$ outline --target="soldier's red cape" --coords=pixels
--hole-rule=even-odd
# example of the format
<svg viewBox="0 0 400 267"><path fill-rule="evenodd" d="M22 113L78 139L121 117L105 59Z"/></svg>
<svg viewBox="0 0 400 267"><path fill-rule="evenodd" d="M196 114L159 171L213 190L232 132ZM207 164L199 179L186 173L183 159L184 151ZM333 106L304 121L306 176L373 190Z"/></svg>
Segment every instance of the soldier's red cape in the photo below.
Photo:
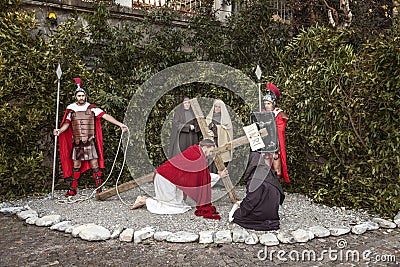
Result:
<svg viewBox="0 0 400 267"><path fill-rule="evenodd" d="M276 118L276 122L278 137L280 148L280 154L282 170L282 175L284 179L287 183L290 183L290 179L288 174L287 165L286 151L285 140L285 130L287 122L282 118L283 117L278 115Z"/></svg>
<svg viewBox="0 0 400 267"><path fill-rule="evenodd" d="M71 157L72 149L72 140L73 134L71 125L68 129L59 136L59 141L60 159L62 167L63 175L64 179L72 176L73 162ZM96 129L95 136L96 140L95 144L97 149L98 156L99 156L98 162L100 169L105 167L104 163L103 142L102 129L100 119L105 113L102 113L95 117L95 121ZM89 161L82 161L80 170L82 173L91 168ZM66 109L61 123L60 129L66 121L67 116L71 109ZM96 106L93 105L89 105L88 109Z"/></svg>
<svg viewBox="0 0 400 267"><path fill-rule="evenodd" d="M198 145L191 146L181 153L173 157L165 162L157 168L156 172L171 182L183 191L187 195L195 201L197 210L194 213L198 216L202 216L206 218L216 219L220 219L215 207L211 205L211 178L209 170L207 166L207 160L200 146Z"/></svg>

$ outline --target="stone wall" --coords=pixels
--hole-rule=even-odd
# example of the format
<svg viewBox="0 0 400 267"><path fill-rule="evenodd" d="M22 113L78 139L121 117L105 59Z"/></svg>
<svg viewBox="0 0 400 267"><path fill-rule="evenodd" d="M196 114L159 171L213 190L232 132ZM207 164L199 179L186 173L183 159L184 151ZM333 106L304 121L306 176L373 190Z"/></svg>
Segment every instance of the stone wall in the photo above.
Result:
<svg viewBox="0 0 400 267"><path fill-rule="evenodd" d="M62 24L72 17L77 17L78 23L84 27L88 23L83 19L83 14L88 13L94 13L93 3L79 0L23 0L23 9L28 10L32 10L35 12L35 16L39 24L37 34L45 36L51 35L56 28L56 24ZM143 15L145 11L139 9L135 9L117 4L109 7L110 15L109 23L114 26L120 25L131 21L143 19ZM177 27L186 25L185 19L183 18L179 21L174 21ZM48 18L50 13L54 13L56 16L56 21Z"/></svg>

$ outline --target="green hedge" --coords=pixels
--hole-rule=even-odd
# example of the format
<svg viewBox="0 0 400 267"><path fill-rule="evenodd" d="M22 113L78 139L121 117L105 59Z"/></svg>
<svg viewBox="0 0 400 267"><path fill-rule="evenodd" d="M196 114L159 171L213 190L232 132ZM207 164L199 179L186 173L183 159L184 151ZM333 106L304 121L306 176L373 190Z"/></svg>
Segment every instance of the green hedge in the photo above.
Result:
<svg viewBox="0 0 400 267"><path fill-rule="evenodd" d="M282 54L282 63L275 77L276 82L283 90L282 102L291 120L287 129L290 171L293 182L289 190L304 193L317 200L324 203L352 208L367 208L374 212L391 217L400 209L399 143L400 136L399 125L399 88L400 48L397 44L400 36L396 30L383 33L372 43L363 44L357 47L353 43L354 34L351 30L337 32L321 27L313 27L297 36Z"/></svg>
<svg viewBox="0 0 400 267"><path fill-rule="evenodd" d="M47 92L47 81L45 75L38 75L38 73L47 73L49 67L42 63L46 62L48 53L46 45L41 38L30 35L29 31L35 29L37 25L33 13L16 11L14 5L2 3L2 11L0 17L0 45L1 49L0 64L0 79L1 83L0 96L0 137L2 141L0 147L0 187L1 199L29 193L33 191L39 192L43 190L48 170L41 168L46 151L46 145L42 137L44 130L43 128L50 112L50 108L44 96Z"/></svg>

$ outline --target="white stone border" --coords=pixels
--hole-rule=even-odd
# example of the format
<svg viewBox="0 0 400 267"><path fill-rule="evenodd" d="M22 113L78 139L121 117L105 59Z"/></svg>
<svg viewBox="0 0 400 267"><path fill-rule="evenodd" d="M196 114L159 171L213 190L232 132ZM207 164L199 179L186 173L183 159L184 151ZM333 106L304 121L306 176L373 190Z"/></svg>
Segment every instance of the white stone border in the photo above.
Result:
<svg viewBox="0 0 400 267"><path fill-rule="evenodd" d="M201 244L207 244L214 243L218 244L235 243L245 243L249 245L254 245L259 243L265 246L275 246L281 244L290 244L307 242L315 238L321 238L331 236L341 236L351 232L358 235L373 230L381 228L389 229L400 228L400 212L395 216L393 221L380 218L374 218L370 221L364 222L351 227L335 227L327 228L320 226L315 226L308 229L299 229L290 232L278 231L278 234L268 232L258 235L255 233L249 233L246 229L220 230L215 232L211 230L195 233L183 231L174 232L164 231L157 231L151 226L136 230L131 228L123 228L117 225L112 232L104 227L91 223L80 225L72 225L71 221L61 221L61 215L52 214L39 217L37 212L27 206L19 207L0 208L0 212L4 214L13 214L28 224L48 227L52 230L68 233L87 241L99 241L119 238L120 242L128 242L141 243L146 240L151 239L175 243L197 242Z"/></svg>

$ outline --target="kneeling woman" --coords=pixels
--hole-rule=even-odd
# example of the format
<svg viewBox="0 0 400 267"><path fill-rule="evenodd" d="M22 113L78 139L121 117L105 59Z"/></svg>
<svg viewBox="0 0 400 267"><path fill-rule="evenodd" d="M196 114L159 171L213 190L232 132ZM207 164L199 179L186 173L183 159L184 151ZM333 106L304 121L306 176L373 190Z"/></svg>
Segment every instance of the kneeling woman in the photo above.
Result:
<svg viewBox="0 0 400 267"><path fill-rule="evenodd" d="M269 166L265 162L263 156L258 152L251 152L248 161L247 167L243 176L246 182L246 197L240 202L236 203L229 214L229 220L245 228L261 231L275 230L279 229L279 205L283 203L285 197L280 183L275 171L271 170Z"/></svg>

